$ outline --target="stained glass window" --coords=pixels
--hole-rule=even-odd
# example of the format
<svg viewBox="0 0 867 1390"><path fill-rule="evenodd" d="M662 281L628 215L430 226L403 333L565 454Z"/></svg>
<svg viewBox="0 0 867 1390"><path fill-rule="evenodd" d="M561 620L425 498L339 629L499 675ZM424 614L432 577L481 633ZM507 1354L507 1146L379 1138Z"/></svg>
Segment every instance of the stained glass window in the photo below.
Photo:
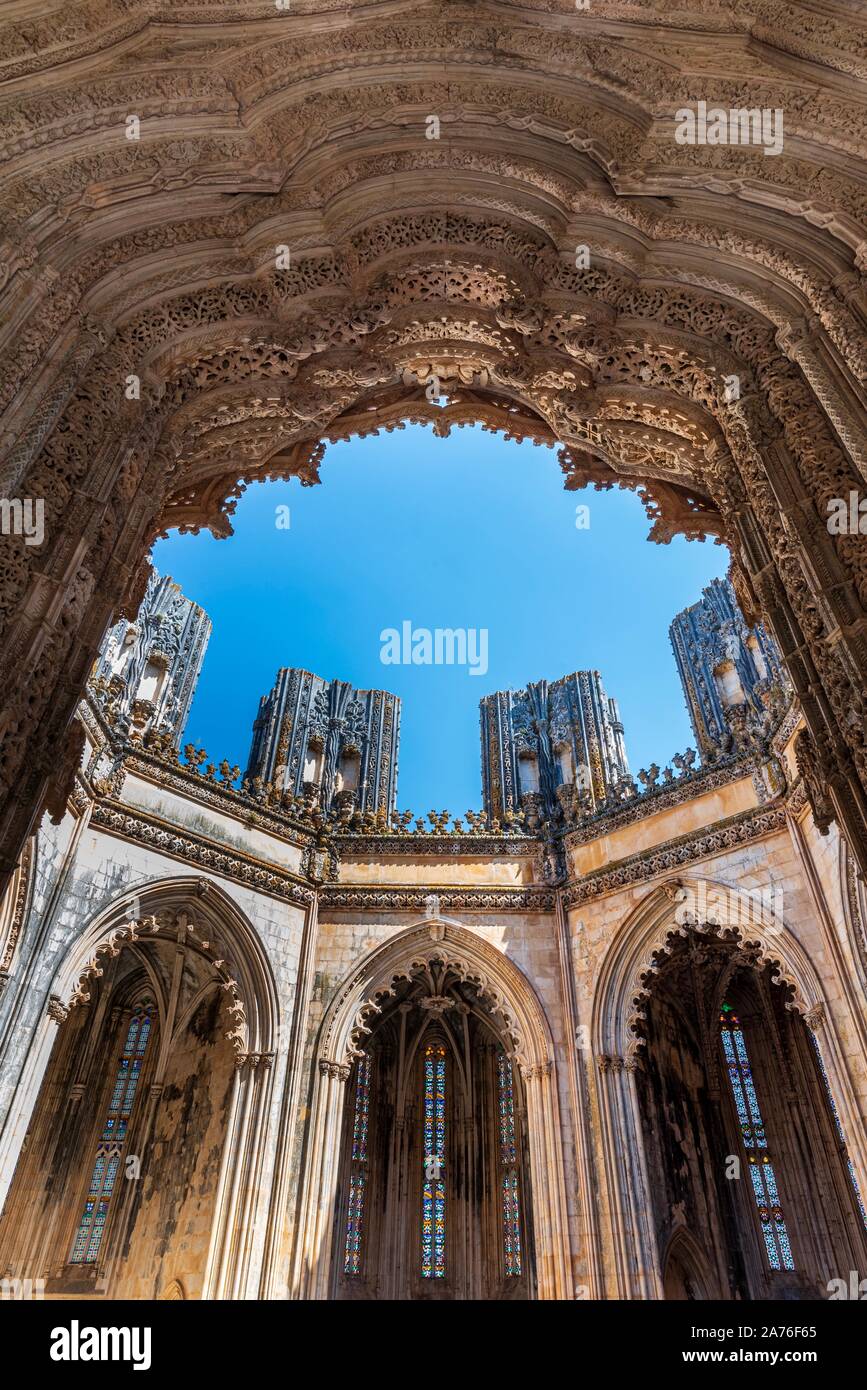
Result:
<svg viewBox="0 0 867 1390"><path fill-rule="evenodd" d="M519 1277L522 1271L519 1187L515 1130L515 1116L512 1065L505 1053L500 1051L497 1058L498 1074L501 1179L503 1233L505 1270L507 1277Z"/></svg>
<svg viewBox="0 0 867 1390"><path fill-rule="evenodd" d="M116 1186L131 1114L152 1024L151 1016L146 1010L138 1010L131 1018L122 1055L119 1059L110 1103L99 1142L83 1212L76 1231L69 1263L94 1263L97 1259Z"/></svg>
<svg viewBox="0 0 867 1390"><path fill-rule="evenodd" d="M350 1186L344 1260L344 1274L357 1276L361 1270L361 1254L365 1191L367 1183L367 1148L370 1094L371 1060L367 1053L358 1060L356 1074L355 1102L352 1137L352 1150L349 1182Z"/></svg>
<svg viewBox="0 0 867 1390"><path fill-rule="evenodd" d="M741 1131L742 1143L747 1152L747 1162L769 1263L772 1270L794 1269L794 1262L781 1206L777 1183L754 1085L746 1044L740 1023L730 1004L724 1004L720 1018L722 1046Z"/></svg>
<svg viewBox="0 0 867 1390"><path fill-rule="evenodd" d="M865 1227L867 1227L867 1214L853 1162L848 1155L846 1138L834 1098L816 1037L812 1030L807 1029L809 1034L834 1120L838 1136L845 1159L852 1189Z"/></svg>
<svg viewBox="0 0 867 1390"><path fill-rule="evenodd" d="M440 1043L427 1046L424 1055L423 1174L422 1229L422 1257L421 1272L423 1278L443 1278L445 1274L445 1126L446 1062L445 1049Z"/></svg>

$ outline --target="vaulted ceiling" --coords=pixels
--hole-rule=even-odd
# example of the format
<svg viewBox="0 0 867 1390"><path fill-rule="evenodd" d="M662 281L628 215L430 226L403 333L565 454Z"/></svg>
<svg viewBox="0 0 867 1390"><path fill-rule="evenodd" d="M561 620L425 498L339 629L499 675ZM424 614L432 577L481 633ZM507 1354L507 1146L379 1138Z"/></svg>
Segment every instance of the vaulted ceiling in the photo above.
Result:
<svg viewBox="0 0 867 1390"><path fill-rule="evenodd" d="M7 445L21 436L59 358L83 330L128 349L124 365L176 404L166 437L180 481L160 520L226 529L224 505L240 475L315 474L320 440L412 418L433 420L440 430L469 419L567 446L562 459L572 487L604 475L656 477L656 534L719 532L700 465L717 434L711 408L733 374L747 391L782 339L793 351L817 329L849 373L853 399L836 401L838 431L856 443L853 396L867 356L857 334L866 202L864 128L867 20L846 4L709 3L672 11L667 4L481 3L273 4L22 3L12 1L0 29L0 149L4 168L0 253L5 319L1 371ZM726 107L783 109L786 145L777 157L756 146L677 144L675 110L704 100ZM434 373L449 396L446 410L425 398L424 382ZM669 385L687 362L692 379L674 402Z"/></svg>

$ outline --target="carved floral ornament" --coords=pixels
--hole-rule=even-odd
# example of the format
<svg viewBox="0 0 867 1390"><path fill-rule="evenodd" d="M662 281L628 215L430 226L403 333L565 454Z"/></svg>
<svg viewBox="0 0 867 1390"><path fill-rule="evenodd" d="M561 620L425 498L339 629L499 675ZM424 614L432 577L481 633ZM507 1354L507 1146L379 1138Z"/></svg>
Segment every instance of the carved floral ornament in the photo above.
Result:
<svg viewBox="0 0 867 1390"><path fill-rule="evenodd" d="M628 1013L625 1034L628 1038L626 1060L639 1057L646 1041L644 1033L654 980L681 942L697 932L731 946L739 963L760 970L768 966L772 983L783 988L788 994L785 1007L800 1013L811 1028L819 1027L824 1017L824 1007L820 999L809 1000L803 991L800 979L788 957L797 946L790 936L784 946L779 939L786 927L763 908L767 920L740 922L730 918L717 921L713 903L723 903L729 890L726 885L705 883L695 880L674 879L660 886L659 893L668 904L686 904L696 897L703 885L710 910L697 919L694 912L681 909L681 921L672 921L670 911L666 912L656 930L645 940L630 969L630 979L625 996Z"/></svg>
<svg viewBox="0 0 867 1390"><path fill-rule="evenodd" d="M402 983L428 983L429 991L420 1002L423 1010L436 1016L461 1006L436 983L451 977L471 987L479 1008L491 1017L525 1076L530 1068L549 1068L552 1050L544 1015L528 981L511 961L487 941L457 923L427 919L422 926L411 928L378 948L357 967L332 998L323 1025L320 1044L320 1070L353 1066L388 1002L396 998Z"/></svg>
<svg viewBox="0 0 867 1390"><path fill-rule="evenodd" d="M271 1053L249 1053L247 1007L241 996L238 981L233 977L229 963L217 956L218 946L195 925L187 913L162 912L126 921L122 926L111 930L97 946L81 973L66 1003L52 995L49 1008L50 1016L58 1022L63 1022L70 1011L91 1002L93 982L102 978L106 961L118 957L124 948L151 941L161 940L176 946L180 940L206 959L212 971L214 985L227 996L227 1011L233 1024L225 1036L232 1046L238 1067L249 1063L270 1065Z"/></svg>

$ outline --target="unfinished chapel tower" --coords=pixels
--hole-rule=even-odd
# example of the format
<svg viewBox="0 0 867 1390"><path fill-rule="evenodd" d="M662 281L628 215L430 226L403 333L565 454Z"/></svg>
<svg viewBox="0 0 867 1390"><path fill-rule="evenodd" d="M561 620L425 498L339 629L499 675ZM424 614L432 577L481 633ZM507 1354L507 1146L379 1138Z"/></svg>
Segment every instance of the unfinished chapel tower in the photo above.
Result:
<svg viewBox="0 0 867 1390"><path fill-rule="evenodd" d="M356 811L379 814L389 820L396 809L400 700L384 691L357 691L347 683L336 679L329 683L305 670L283 668L271 692L261 698L247 769L247 778L275 785L282 792L306 797L326 812L334 811L346 820Z"/></svg>

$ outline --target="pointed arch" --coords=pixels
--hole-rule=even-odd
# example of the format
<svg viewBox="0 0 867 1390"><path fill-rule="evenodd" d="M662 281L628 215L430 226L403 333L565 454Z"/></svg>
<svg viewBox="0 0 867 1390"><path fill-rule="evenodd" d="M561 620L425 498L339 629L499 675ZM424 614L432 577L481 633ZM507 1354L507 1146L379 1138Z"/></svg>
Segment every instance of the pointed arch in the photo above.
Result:
<svg viewBox="0 0 867 1390"><path fill-rule="evenodd" d="M224 1069L225 1105L218 1130L217 1159L207 1189L209 1232L200 1297L231 1297L246 1277L257 1225L266 1219L267 1193L260 1181L266 1162L274 1060L278 1046L280 1007L273 971L254 924L219 884L201 876L186 875L140 882L116 897L90 920L65 953L51 978L49 1010L34 1041L4 1136L3 1185L10 1186L18 1162L21 1136L38 1114L57 1036L56 1023L63 1027L71 1011L98 999L97 985L108 963L126 950L135 956L159 1012L160 1068L170 1064L176 1043L183 1046L191 1019L206 1000L218 1006L221 1023L215 1039L227 1049L228 1073ZM150 951L167 949L176 960L180 951L184 961L172 983L172 1028L164 1028L169 993L148 958ZM180 982L189 964L198 972L186 998L182 998ZM162 1087L148 1099L149 1125L158 1113ZM127 1256L116 1254L113 1267L120 1271Z"/></svg>
<svg viewBox="0 0 867 1390"><path fill-rule="evenodd" d="M363 957L338 987L324 1015L317 1042L317 1061L307 1142L307 1158L296 1237L293 1273L294 1297L327 1298L345 1084L381 1003L394 992L394 982L430 960L443 961L476 989L512 1044L512 1055L520 1067L526 1094L538 1298L559 1299L573 1296L563 1154L554 1045L550 1027L535 990L517 965L491 944L457 921L437 916L413 924Z"/></svg>
<svg viewBox="0 0 867 1390"><path fill-rule="evenodd" d="M490 943L452 919L440 918L419 921L366 955L340 985L328 1007L321 1026L318 1053L321 1060L334 1065L350 1065L381 1006L381 1001L393 993L395 980L406 976L412 968L434 958L443 960L476 988L512 1042L515 1059L522 1068L553 1064L554 1048L550 1027L536 991L517 965Z"/></svg>
<svg viewBox="0 0 867 1390"><path fill-rule="evenodd" d="M685 1227L680 1227L672 1233L661 1261L664 1296L668 1300L684 1298L705 1301L719 1297L717 1281L704 1252L692 1233Z"/></svg>
<svg viewBox="0 0 867 1390"><path fill-rule="evenodd" d="M640 1033L648 991L648 982L658 970L660 958L668 954L675 938L687 936L692 929L685 909L689 902L719 903L721 895L744 895L742 886L699 875L687 878L674 878L655 886L622 923L602 963L595 992L591 1027L592 1047L598 1056L634 1058L642 1045ZM824 1001L819 975L805 949L773 909L765 909L759 922L724 924L715 929L740 946L750 944L757 963L772 966L774 982L789 988L793 994L788 1006L813 1017Z"/></svg>
<svg viewBox="0 0 867 1390"><path fill-rule="evenodd" d="M827 1008L819 974L807 950L775 908L762 901L761 910L741 912L744 897L756 907L757 899L741 884L731 884L699 874L658 883L625 919L606 953L599 974L591 1022L591 1045L597 1056L601 1138L619 1296L663 1297L664 1269L651 1219L652 1201L636 1072L643 1069L644 1029L654 978L678 945L695 933L730 946L739 964L770 972L770 982L785 989L784 1009L800 1016L812 1034L827 1075L829 1091L853 1140L852 1157L857 1172L865 1172L864 1136L842 1039ZM724 902L730 905L729 912L718 911Z"/></svg>
<svg viewBox="0 0 867 1390"><path fill-rule="evenodd" d="M275 1049L280 1013L276 983L266 952L252 922L218 883L195 875L150 880L126 890L95 916L60 961L51 986L51 995L67 1008L87 989L87 981L101 974L101 962L135 940L155 933L149 919L157 922L184 911L203 955L211 962L221 982L243 1011L234 1015L239 1024L231 1039L238 1057L271 1055Z"/></svg>

